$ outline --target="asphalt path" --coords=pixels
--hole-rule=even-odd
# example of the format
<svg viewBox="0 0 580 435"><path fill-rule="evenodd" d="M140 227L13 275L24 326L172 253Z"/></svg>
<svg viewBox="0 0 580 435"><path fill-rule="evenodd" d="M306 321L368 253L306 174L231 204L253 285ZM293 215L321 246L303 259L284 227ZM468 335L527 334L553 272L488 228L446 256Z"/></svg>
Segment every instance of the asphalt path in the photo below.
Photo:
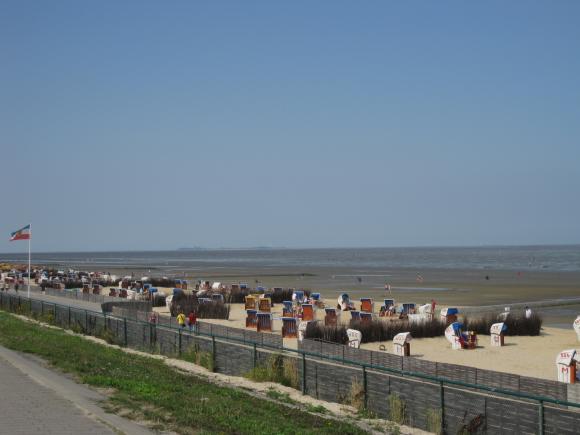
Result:
<svg viewBox="0 0 580 435"><path fill-rule="evenodd" d="M154 433L143 426L113 414L106 413L97 403L107 398L99 393L83 385L78 384L67 377L45 367L42 361L28 355L20 354L0 346L0 433L19 435L29 434L60 435L72 435L85 434L89 435L114 434L138 435Z"/></svg>

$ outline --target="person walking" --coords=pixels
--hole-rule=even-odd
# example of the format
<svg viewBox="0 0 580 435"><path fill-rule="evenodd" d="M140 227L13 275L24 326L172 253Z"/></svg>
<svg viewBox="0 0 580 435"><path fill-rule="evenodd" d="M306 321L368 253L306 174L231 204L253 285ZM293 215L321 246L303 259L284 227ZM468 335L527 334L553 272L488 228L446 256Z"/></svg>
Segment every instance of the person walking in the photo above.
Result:
<svg viewBox="0 0 580 435"><path fill-rule="evenodd" d="M177 321L181 329L185 328L185 323L186 319L184 314L182 311L178 314L177 319Z"/></svg>
<svg viewBox="0 0 580 435"><path fill-rule="evenodd" d="M197 319L195 311L191 310L188 316L189 329L191 333L192 332L194 328L195 326L196 328Z"/></svg>

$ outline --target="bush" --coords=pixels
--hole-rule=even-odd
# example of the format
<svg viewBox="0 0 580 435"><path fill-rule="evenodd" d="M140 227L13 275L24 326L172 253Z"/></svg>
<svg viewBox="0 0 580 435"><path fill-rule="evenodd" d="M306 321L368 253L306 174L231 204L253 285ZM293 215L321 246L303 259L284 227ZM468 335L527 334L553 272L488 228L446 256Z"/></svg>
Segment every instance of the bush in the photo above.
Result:
<svg viewBox="0 0 580 435"><path fill-rule="evenodd" d="M171 315L175 317L182 311L187 315L189 312L194 311L199 319L229 319L230 305L215 301L200 303L196 295L188 295L184 293L179 293L173 297L170 309Z"/></svg>
<svg viewBox="0 0 580 435"><path fill-rule="evenodd" d="M397 394L392 393L388 396L389 408L389 420L393 421L399 424L406 424L407 420L407 415L406 404L404 400L400 398Z"/></svg>
<svg viewBox="0 0 580 435"><path fill-rule="evenodd" d="M530 318L526 318L524 313L518 314L510 313L504 322L507 326L506 336L536 336L540 335L543 320L541 315L535 313L534 312ZM490 313L473 320L466 317L463 322L465 330L475 331L477 334L488 335L490 334L490 329L492 324L500 322L502 320L498 320L498 315Z"/></svg>
<svg viewBox="0 0 580 435"><path fill-rule="evenodd" d="M196 345L191 346L187 351L183 352L181 357L183 360L191 362L195 364L203 367L210 371L214 372L213 360L213 356L211 352L201 351L199 345L195 344Z"/></svg>
<svg viewBox="0 0 580 435"><path fill-rule="evenodd" d="M310 339L315 339L330 342L342 344L347 344L348 342L347 328L341 325L333 326L326 326L317 322L312 322L307 325L307 328L305 334L305 338Z"/></svg>
<svg viewBox="0 0 580 435"><path fill-rule="evenodd" d="M351 321L348 327L358 330L362 333L362 343L386 341L391 340L399 333L406 332L411 332L412 338L424 338L435 337L443 335L446 327L445 324L436 319L432 321L426 322L416 322L412 323L406 320L391 320L393 321L374 320L370 322ZM348 338L345 326L326 326L315 323L308 325L306 332L305 337L311 339L315 339L342 344L347 344Z"/></svg>
<svg viewBox="0 0 580 435"><path fill-rule="evenodd" d="M256 367L246 374L245 377L257 382L274 382L297 389L299 384L299 379L297 367L295 359L284 358L281 354L276 354L269 357L265 364Z"/></svg>

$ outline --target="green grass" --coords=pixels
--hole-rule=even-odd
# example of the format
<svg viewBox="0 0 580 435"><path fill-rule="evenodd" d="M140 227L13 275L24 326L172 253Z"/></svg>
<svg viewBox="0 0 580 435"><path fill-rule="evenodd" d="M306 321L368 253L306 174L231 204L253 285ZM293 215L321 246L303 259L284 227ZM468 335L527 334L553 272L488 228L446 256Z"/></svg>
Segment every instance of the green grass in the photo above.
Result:
<svg viewBox="0 0 580 435"><path fill-rule="evenodd" d="M60 370L73 374L82 382L97 387L114 389L106 408L119 412L123 412L134 418L144 418L155 423L156 427L170 429L182 434L198 433L251 434L341 433L356 434L365 432L350 424L323 418L266 400L257 399L240 390L213 385L200 378L177 371L154 359L125 353L118 349L111 348L90 342L80 337L72 336L58 330L49 329L25 322L5 313L0 313L0 344L11 349L38 355Z"/></svg>

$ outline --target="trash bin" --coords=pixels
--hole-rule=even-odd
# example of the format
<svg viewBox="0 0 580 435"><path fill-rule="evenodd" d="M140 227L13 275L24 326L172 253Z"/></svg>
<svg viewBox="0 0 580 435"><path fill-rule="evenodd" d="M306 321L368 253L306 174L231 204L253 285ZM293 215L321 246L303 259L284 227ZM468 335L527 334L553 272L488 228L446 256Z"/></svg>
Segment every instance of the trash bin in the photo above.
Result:
<svg viewBox="0 0 580 435"><path fill-rule="evenodd" d="M403 332L405 333L400 333L396 335L393 339L393 350L396 355L403 356L410 356L410 342L412 338L410 332Z"/></svg>
<svg viewBox="0 0 580 435"><path fill-rule="evenodd" d="M490 329L491 341L491 346L501 347L504 346L504 336L507 329L507 325L501 321L500 323L496 323L492 325Z"/></svg>
<svg viewBox="0 0 580 435"><path fill-rule="evenodd" d="M557 369L558 381L569 384L573 384L576 383L576 363L578 359L578 355L575 349L568 349L560 352L556 360Z"/></svg>

